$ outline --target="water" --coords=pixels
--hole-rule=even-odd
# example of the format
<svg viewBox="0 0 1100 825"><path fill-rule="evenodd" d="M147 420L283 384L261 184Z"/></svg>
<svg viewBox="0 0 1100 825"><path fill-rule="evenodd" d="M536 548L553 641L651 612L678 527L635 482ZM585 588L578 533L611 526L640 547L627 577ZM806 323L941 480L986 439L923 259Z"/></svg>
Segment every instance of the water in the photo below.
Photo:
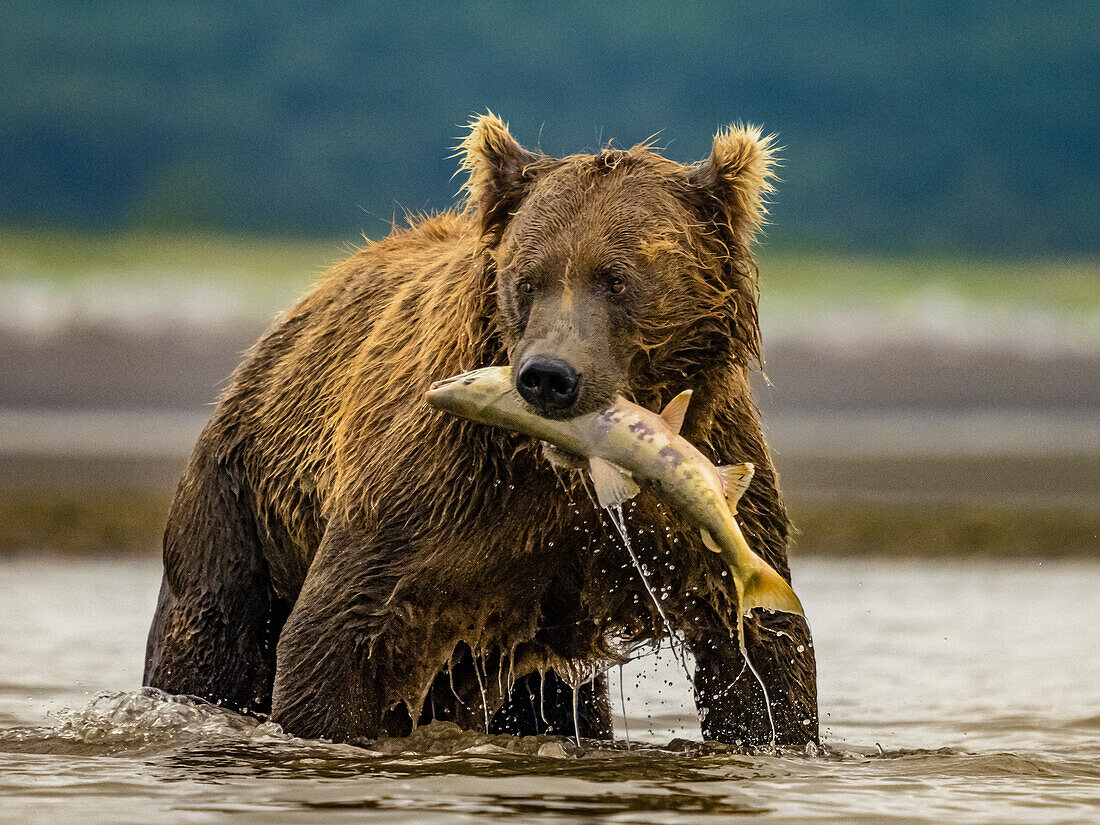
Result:
<svg viewBox="0 0 1100 825"><path fill-rule="evenodd" d="M146 625L152 612L160 572L154 562L0 560L0 823L276 822L478 822L488 818L564 822L727 822L738 817L764 822L1100 822L1100 562L960 562L944 559L908 563L795 559L795 579L815 633L825 748L822 754L747 755L701 744L685 678L668 652L630 664L622 677L632 744L576 749L570 738L490 736L431 726L408 740L382 741L371 751L287 737L275 726L137 689ZM610 670L612 697L619 693L618 669Z"/></svg>

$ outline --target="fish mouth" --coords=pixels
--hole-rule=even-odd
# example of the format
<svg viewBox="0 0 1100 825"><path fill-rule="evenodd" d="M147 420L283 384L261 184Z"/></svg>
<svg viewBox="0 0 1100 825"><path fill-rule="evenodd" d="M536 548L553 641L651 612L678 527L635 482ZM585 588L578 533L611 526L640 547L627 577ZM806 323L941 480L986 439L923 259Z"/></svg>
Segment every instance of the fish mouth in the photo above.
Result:
<svg viewBox="0 0 1100 825"><path fill-rule="evenodd" d="M428 391L438 390L461 383L471 384L473 379L467 373L454 376L432 382Z"/></svg>
<svg viewBox="0 0 1100 825"><path fill-rule="evenodd" d="M448 398L446 390L451 384L450 380L433 382L431 386L425 395L425 399L431 406L443 409L447 408L447 402Z"/></svg>

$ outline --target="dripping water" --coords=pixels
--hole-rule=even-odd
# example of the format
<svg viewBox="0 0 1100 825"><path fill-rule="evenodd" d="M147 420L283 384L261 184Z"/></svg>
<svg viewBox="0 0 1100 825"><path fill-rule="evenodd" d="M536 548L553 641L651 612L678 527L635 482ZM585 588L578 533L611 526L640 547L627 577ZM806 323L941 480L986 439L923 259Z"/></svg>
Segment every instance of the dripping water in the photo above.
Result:
<svg viewBox="0 0 1100 825"><path fill-rule="evenodd" d="M542 670L540 673L539 700L539 716L545 728L548 732L550 727L546 717L545 710L546 678L546 671Z"/></svg>
<svg viewBox="0 0 1100 825"><path fill-rule="evenodd" d="M572 690L572 711L574 726L575 739L578 749L581 745L581 740L579 730L578 699L580 686L579 685Z"/></svg>
<svg viewBox="0 0 1100 825"><path fill-rule="evenodd" d="M480 656L473 656L473 663L478 682L481 696L481 701L484 718L485 733L489 734L489 719L486 692L482 676L481 669L478 665L481 658Z"/></svg>
<svg viewBox="0 0 1100 825"><path fill-rule="evenodd" d="M731 684L731 688L742 676L746 668L752 673L763 693L771 734L770 747L776 748L777 734L770 698L764 681L749 657L745 640L744 624L745 616L740 610L740 606L743 601L739 586L738 595L737 640L739 651L745 663L741 671Z"/></svg>
<svg viewBox="0 0 1100 825"><path fill-rule="evenodd" d="M731 688L742 676L746 667L752 674L763 692L765 707L767 712L771 735L770 747L775 749L777 740L777 733L770 698L764 681L752 662L747 650L744 627L745 615L741 609L743 601L740 585L737 591L738 599L737 634L738 649L745 663L741 671L731 684Z"/></svg>
<svg viewBox="0 0 1100 825"><path fill-rule="evenodd" d="M619 683L620 701L623 719L624 734L627 748L631 746L628 720L625 703L625 699L623 669L621 663L618 667L619 675Z"/></svg>
<svg viewBox="0 0 1100 825"><path fill-rule="evenodd" d="M620 504L606 507L610 517L621 537L631 559L663 623L670 640L670 647L674 657L681 666L686 676L689 685L694 685L693 677L683 657L674 644L675 637L670 623L648 579L642 566L631 545Z"/></svg>
<svg viewBox="0 0 1100 825"><path fill-rule="evenodd" d="M572 713L575 741L579 749L582 745L579 726L579 697L581 689L586 685L590 685L602 669L583 664L571 663L569 667L563 667L559 674L571 689Z"/></svg>
<svg viewBox="0 0 1100 825"><path fill-rule="evenodd" d="M746 665L755 678L763 693L765 705L767 711L771 734L770 747L776 748L777 734L769 695L764 681L752 663L748 655L743 636L743 627L744 617L739 615L739 648Z"/></svg>
<svg viewBox="0 0 1100 825"><path fill-rule="evenodd" d="M674 636L671 625L631 545L623 516L621 504L606 508L650 597L660 616L670 639L670 647L674 656L681 666L687 678L688 683L694 690L694 681L686 662L673 643ZM760 686L764 696L771 734L771 747L775 747L777 735L770 699L765 683L749 657L744 637L744 617L739 614L737 640L740 652L747 667ZM740 673L731 686L740 678Z"/></svg>

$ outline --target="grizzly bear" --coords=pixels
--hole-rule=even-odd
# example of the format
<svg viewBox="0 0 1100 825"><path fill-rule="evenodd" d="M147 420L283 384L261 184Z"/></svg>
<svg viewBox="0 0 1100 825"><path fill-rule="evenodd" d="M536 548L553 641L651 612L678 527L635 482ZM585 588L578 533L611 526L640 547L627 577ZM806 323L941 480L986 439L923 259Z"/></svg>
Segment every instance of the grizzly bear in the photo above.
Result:
<svg viewBox="0 0 1100 825"><path fill-rule="evenodd" d="M511 364L520 394L539 415L565 418L594 411L621 394L655 411L685 388L695 392L681 433L717 464L753 462L757 473L738 510L749 545L787 579L788 522L748 381L760 355L756 269L751 253L773 180L774 145L755 128L720 129L707 161L688 166L666 159L649 145L555 158L523 148L491 113L475 120L459 151L467 178L462 207L416 220L338 263L264 336L243 361L196 446L171 508L164 539L164 577L147 649L145 684L271 717L292 734L351 742L407 733L432 719L513 734L560 733L607 739L613 728L604 670L673 632L697 661L693 684L704 737L752 747L772 741L772 717L780 744L801 746L818 739L814 653L805 620L786 614L755 614L746 623L747 649L768 693L747 671L734 634L738 609L732 578L691 527L645 491L625 507L633 544L662 607L658 610L613 527L594 503L578 458L528 438L461 420L429 408L423 397L433 381L486 365Z"/></svg>

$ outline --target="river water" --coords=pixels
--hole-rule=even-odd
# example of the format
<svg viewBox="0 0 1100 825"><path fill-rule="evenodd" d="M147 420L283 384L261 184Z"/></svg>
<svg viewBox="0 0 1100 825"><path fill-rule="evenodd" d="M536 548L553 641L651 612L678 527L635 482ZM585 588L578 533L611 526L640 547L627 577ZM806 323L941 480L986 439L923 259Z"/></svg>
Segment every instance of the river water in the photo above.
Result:
<svg viewBox="0 0 1100 825"><path fill-rule="evenodd" d="M154 561L0 559L0 823L286 822L459 823L501 819L523 822L790 822L1100 823L1100 562L794 560L795 583L811 620L818 659L824 747L820 754L743 754L701 744L684 674L668 652L639 658L622 673L631 746L621 741L577 753L565 739L492 737L431 725L408 740L382 741L371 751L287 737L275 726L138 688L145 633L156 596L160 567ZM613 698L619 695L619 673L611 671Z"/></svg>

